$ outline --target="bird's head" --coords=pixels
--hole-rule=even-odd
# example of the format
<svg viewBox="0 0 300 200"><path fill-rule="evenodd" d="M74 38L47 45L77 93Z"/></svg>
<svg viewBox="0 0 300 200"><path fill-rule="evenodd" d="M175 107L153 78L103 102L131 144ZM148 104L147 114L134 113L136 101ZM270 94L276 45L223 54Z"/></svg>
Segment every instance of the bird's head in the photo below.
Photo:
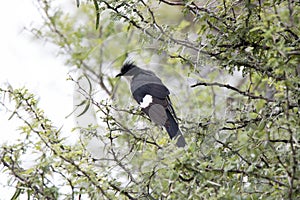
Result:
<svg viewBox="0 0 300 200"><path fill-rule="evenodd" d="M121 69L121 72L120 73L116 75L116 77L125 76L132 76L133 74L129 72L133 71L131 70L138 67L133 63L135 62L129 61L128 61L124 63Z"/></svg>

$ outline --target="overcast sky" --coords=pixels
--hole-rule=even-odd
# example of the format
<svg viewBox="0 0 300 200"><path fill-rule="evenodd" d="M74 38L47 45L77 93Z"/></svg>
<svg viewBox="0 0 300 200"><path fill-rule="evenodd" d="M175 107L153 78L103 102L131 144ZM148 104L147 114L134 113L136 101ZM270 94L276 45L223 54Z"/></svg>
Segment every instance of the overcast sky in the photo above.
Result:
<svg viewBox="0 0 300 200"><path fill-rule="evenodd" d="M41 21L40 17L33 3L33 0L10 0L1 2L0 11L0 23L1 21L0 44L1 61L0 70L0 88L6 82L10 83L15 88L24 86L41 99L40 100L39 106L44 110L46 115L52 120L57 127L64 125L64 129L70 130L72 126L72 119L64 119L72 111L73 97L73 86L70 81L66 81L68 74L68 69L61 60L54 55L54 51L40 41L33 40L28 32L24 31L25 26L31 26L37 24ZM5 114L4 110L0 107L0 125L1 129L0 136L0 145L4 142L13 142L18 136L16 129L18 125L18 121L13 119L8 121L9 114ZM13 188L6 187L6 176L0 173L0 199L9 199L14 192Z"/></svg>

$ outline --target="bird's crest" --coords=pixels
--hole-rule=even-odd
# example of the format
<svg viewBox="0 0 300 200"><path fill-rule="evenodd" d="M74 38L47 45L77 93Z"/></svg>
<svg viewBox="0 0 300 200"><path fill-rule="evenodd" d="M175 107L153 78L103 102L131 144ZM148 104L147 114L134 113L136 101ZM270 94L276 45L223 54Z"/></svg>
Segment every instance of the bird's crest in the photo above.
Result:
<svg viewBox="0 0 300 200"><path fill-rule="evenodd" d="M136 66L133 61L126 61L123 65L121 69L121 74L125 74L126 73L131 69L135 67L136 67Z"/></svg>

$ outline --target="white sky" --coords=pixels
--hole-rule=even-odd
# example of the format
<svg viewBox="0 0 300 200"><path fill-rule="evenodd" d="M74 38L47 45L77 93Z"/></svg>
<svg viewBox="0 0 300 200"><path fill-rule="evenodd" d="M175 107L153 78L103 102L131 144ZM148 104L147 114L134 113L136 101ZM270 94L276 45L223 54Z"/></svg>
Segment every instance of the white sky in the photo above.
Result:
<svg viewBox="0 0 300 200"><path fill-rule="evenodd" d="M25 86L40 99L40 107L44 110L46 115L52 120L57 127L64 125L64 130L70 130L73 125L73 118L64 119L72 111L73 103L73 86L70 81L66 81L68 71L68 67L64 66L63 61L54 56L53 50L49 49L50 45L45 46L41 41L36 41L31 39L27 31L22 31L24 26L29 26L33 24L38 24L41 20L32 0L10 0L1 2L0 11L0 22L1 26L0 39L0 55L1 60L0 69L0 88L5 82L9 82L14 88ZM19 136L16 130L18 124L16 120L12 120L8 121L9 114L5 114L4 110L0 110L0 125L1 129L0 136L0 145L4 142L11 142ZM12 196L14 192L13 188L5 187L6 181L6 175L0 173L0 199L8 199Z"/></svg>
<svg viewBox="0 0 300 200"><path fill-rule="evenodd" d="M67 115L72 111L73 97L73 86L71 82L66 80L68 76L68 67L64 65L63 61L54 55L55 54L54 49L49 49L50 45L46 45L41 41L32 39L29 32L23 30L23 26L29 26L33 23L40 21L40 17L31 0L28 0L17 2L17 0L12 0L8 1L5 1L4 5L0 7L0 17L2 28L0 40L1 65L0 66L0 83L3 87L3 83L8 82L15 88L25 86L38 97L40 97L40 102L39 104L49 118L55 120L54 122L58 125L62 125L66 115ZM1 142L11 138L1 131ZM0 122L2 129L4 124L3 123L3 111L0 116L1 121Z"/></svg>

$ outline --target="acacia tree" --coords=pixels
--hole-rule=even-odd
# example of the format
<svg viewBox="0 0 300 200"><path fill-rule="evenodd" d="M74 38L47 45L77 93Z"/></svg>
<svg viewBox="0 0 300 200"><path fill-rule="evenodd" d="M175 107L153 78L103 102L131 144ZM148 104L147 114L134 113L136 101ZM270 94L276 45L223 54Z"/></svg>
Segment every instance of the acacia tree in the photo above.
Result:
<svg viewBox="0 0 300 200"><path fill-rule="evenodd" d="M82 2L78 0L76 12L69 14L64 13L62 8L55 7L51 0L36 1L44 21L43 26L31 29L37 38L56 44L71 70L77 70L79 75L68 77L77 87L74 117L81 118L91 114L93 119L87 126L79 125L74 133L80 136L77 145L68 145L61 133L39 107L36 98L25 89L1 88L1 96L10 98L10 103L4 98L0 105L25 124L19 130L24 137L12 145L1 145L1 163L6 171L10 172L10 182L16 189L13 200L25 192L30 198L45 199L220 199L296 199L300 197L299 163L300 121L299 115L300 93L300 43L300 5L295 1L220 1L191 1L151 0L107 1L97 0ZM179 118L180 126L188 142L186 149L177 148L160 127L155 127L132 101L126 84L114 77L127 56L135 59L138 64L156 70L175 95L172 96ZM23 168L24 155L34 153L37 158L30 168ZM92 140L98 151L96 155L88 148Z"/></svg>

